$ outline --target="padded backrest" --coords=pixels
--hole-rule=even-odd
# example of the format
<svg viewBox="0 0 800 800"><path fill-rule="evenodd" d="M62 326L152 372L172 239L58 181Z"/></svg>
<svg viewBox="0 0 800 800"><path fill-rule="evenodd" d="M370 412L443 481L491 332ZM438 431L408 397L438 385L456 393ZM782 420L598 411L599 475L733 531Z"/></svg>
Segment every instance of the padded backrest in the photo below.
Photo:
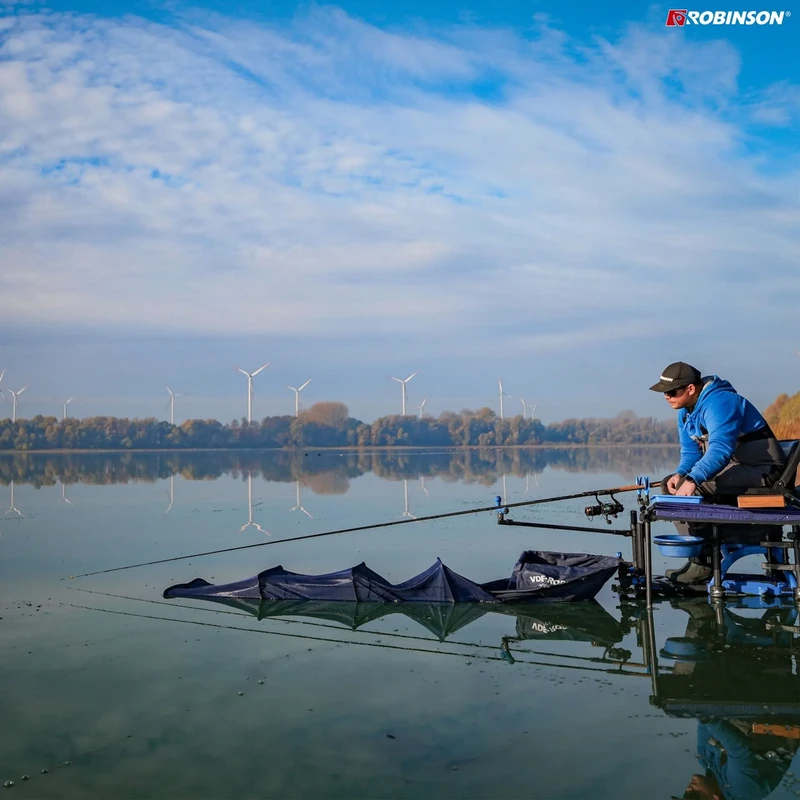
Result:
<svg viewBox="0 0 800 800"><path fill-rule="evenodd" d="M800 440L791 440L787 441L780 441L780 444L786 454L787 460L786 468L780 478L776 483L776 487L793 490L797 485L797 476L800 465Z"/></svg>

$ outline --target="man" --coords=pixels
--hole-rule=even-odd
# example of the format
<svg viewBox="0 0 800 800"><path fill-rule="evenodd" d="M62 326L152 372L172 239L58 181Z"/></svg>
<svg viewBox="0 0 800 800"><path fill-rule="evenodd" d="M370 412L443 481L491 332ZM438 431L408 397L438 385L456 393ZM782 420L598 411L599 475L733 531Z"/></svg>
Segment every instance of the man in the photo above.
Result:
<svg viewBox="0 0 800 800"><path fill-rule="evenodd" d="M678 411L678 423L681 457L676 472L662 481L662 491L678 496L701 495L728 502L749 488L771 486L780 476L785 466L785 455L769 426L758 410L747 400L736 392L730 383L714 375L705 377L694 367L684 362L676 362L666 367L657 383L649 388L653 391L662 393L670 406ZM667 577L680 583L695 583L707 580L713 572L705 555L689 562L682 569L667 571ZM703 535L708 529L704 526L693 526L695 535Z"/></svg>

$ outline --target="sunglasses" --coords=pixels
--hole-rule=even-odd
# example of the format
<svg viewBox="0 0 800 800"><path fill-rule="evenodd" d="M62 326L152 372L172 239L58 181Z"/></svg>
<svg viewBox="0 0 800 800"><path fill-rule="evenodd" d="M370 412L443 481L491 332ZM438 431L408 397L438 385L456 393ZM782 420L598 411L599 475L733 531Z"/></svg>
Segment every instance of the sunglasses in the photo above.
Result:
<svg viewBox="0 0 800 800"><path fill-rule="evenodd" d="M683 392L688 387L684 387L686 386L678 388L669 390L664 392L664 395L671 398L675 397L679 394Z"/></svg>

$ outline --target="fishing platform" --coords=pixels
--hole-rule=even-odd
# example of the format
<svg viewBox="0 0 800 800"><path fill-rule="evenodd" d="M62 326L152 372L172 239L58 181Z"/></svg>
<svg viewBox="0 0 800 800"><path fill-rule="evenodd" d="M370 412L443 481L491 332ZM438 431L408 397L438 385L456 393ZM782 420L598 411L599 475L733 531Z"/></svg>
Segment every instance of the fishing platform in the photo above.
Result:
<svg viewBox="0 0 800 800"><path fill-rule="evenodd" d="M669 557L689 558L700 555L706 546L710 547L713 576L699 591L707 593L712 600L720 600L728 595L757 597L767 602L777 598L790 598L800 606L800 487L796 486L796 477L800 463L800 441L781 441L787 460L785 470L771 488L750 490L730 500L736 505L713 502L698 496L650 495L650 478L642 476L636 479L638 510L631 510L629 529L603 529L512 520L500 497L495 497L498 524L553 529L599 532L628 537L632 540L632 562L622 561L619 574L621 590L645 594L649 606L654 595L672 595L679 592L698 592L698 586L683 586L653 574L652 545L657 546L662 554ZM610 524L625 508L610 492L606 502L596 496L597 504L586 508L585 513L588 518L602 517ZM691 524L705 527L710 536L665 534L652 536L652 524L661 521ZM732 566L749 555L761 558L761 574L733 573Z"/></svg>

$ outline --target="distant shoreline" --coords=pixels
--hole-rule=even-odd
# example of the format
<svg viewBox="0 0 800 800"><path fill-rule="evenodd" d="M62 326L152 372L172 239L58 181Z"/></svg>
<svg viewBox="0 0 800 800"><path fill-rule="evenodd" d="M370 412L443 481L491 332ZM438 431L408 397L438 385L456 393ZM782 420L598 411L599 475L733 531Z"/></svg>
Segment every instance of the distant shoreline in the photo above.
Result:
<svg viewBox="0 0 800 800"><path fill-rule="evenodd" d="M560 444L519 445L452 445L439 447L425 446L395 445L362 447L354 446L327 447L257 448L238 447L230 448L157 448L139 449L129 448L52 449L0 450L0 458L4 455L59 455L76 454L80 455L93 454L154 454L161 453L170 454L193 453L271 452L299 453L324 452L334 453L339 452L420 452L441 453L467 451L506 450L571 450L595 448L599 449L664 448L679 448L679 443L610 443L592 444L564 443Z"/></svg>

